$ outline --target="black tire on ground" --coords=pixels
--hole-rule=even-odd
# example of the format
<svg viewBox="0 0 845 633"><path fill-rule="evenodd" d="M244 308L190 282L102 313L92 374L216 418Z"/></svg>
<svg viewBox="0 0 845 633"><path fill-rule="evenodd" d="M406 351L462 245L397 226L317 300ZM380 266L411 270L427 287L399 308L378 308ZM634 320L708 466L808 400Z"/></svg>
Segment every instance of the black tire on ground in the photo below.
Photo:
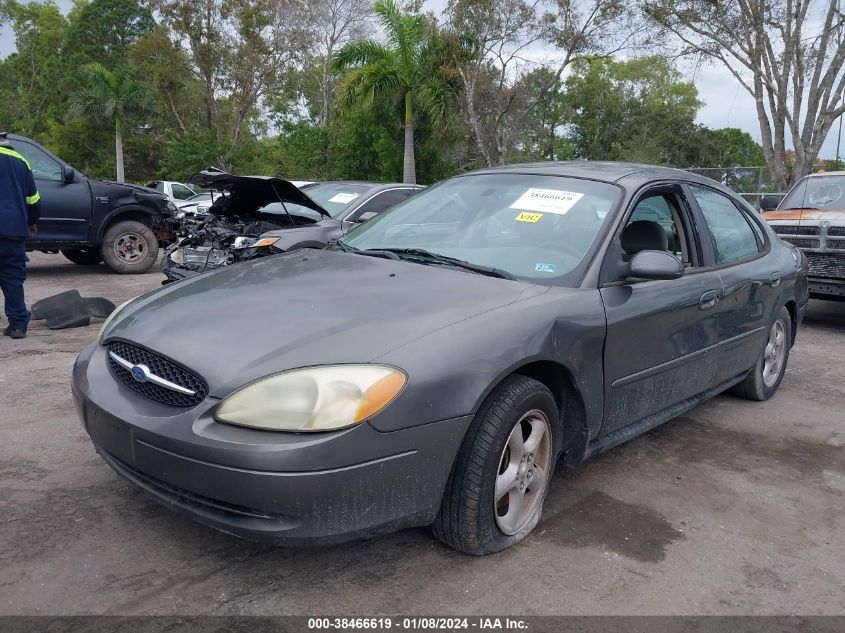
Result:
<svg viewBox="0 0 845 633"><path fill-rule="evenodd" d="M130 220L116 222L106 230L101 248L102 257L107 266L114 272L122 274L133 274L145 272L151 268L157 259L159 252L158 240L152 230L143 223Z"/></svg>
<svg viewBox="0 0 845 633"><path fill-rule="evenodd" d="M788 363L792 340L791 318L788 310L783 306L778 313L768 331L766 341L758 359L748 376L731 390L737 396L752 400L761 401L767 400L775 394L781 383Z"/></svg>
<svg viewBox="0 0 845 633"><path fill-rule="evenodd" d="M449 478L439 512L432 526L435 537L451 547L470 555L483 555L506 549L524 538L537 524L559 454L561 438L557 405L549 389L541 383L525 376L513 375L506 379L492 391L479 409L462 443ZM527 449L534 427L530 420L536 420L536 413L540 411L549 423L545 426L549 435L547 442L530 454L529 467L532 473L543 472L539 465L541 453L548 458L545 476L528 480L523 490L520 483L497 501L495 484L518 463L511 461L511 432L520 424L519 438ZM512 534L499 529L510 510L511 493L524 495L524 500L516 499L514 509L533 496L536 501L525 507L524 518L514 524ZM541 481L541 486L532 489L531 482ZM507 499L503 507L497 502Z"/></svg>
<svg viewBox="0 0 845 633"><path fill-rule="evenodd" d="M96 265L102 262L102 256L100 250L96 249L77 249L75 250L62 250L61 253L70 261L76 264L90 266Z"/></svg>

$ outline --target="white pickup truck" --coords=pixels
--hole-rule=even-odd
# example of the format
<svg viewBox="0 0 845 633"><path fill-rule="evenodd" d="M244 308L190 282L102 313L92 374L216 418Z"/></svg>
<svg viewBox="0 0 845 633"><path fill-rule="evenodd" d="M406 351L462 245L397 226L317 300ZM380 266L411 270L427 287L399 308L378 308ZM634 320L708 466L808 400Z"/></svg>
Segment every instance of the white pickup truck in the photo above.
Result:
<svg viewBox="0 0 845 633"><path fill-rule="evenodd" d="M179 208L188 204L195 204L187 201L198 194L193 189L182 183L171 181L153 181L146 184L147 187L162 193Z"/></svg>

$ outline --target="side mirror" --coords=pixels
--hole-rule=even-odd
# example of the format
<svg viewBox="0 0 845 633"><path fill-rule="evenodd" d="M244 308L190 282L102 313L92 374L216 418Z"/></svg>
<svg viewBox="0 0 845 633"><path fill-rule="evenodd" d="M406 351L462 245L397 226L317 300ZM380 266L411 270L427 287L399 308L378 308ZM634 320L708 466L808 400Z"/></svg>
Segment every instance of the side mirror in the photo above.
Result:
<svg viewBox="0 0 845 633"><path fill-rule="evenodd" d="M644 250L634 255L630 262L630 267L627 277L634 278L660 280L667 280L680 278L684 273L683 263L674 255L664 251Z"/></svg>
<svg viewBox="0 0 845 633"><path fill-rule="evenodd" d="M779 206L780 200L778 196L768 195L767 196L763 196L760 202L760 208L764 211L773 211Z"/></svg>
<svg viewBox="0 0 845 633"><path fill-rule="evenodd" d="M374 211L368 211L363 213L358 217L357 222L362 223L372 219L378 215L378 212Z"/></svg>
<svg viewBox="0 0 845 633"><path fill-rule="evenodd" d="M62 183L68 184L74 182L76 173L74 169L67 165L62 165L61 170Z"/></svg>

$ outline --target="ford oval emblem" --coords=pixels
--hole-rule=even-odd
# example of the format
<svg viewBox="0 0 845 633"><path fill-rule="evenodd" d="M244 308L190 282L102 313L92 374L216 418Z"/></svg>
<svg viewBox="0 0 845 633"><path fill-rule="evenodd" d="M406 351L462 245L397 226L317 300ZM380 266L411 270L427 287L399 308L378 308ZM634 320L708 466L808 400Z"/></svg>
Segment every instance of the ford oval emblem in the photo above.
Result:
<svg viewBox="0 0 845 633"><path fill-rule="evenodd" d="M149 368L144 365L136 365L131 368L130 372L132 376L136 381L141 382L146 382L148 378L150 373Z"/></svg>

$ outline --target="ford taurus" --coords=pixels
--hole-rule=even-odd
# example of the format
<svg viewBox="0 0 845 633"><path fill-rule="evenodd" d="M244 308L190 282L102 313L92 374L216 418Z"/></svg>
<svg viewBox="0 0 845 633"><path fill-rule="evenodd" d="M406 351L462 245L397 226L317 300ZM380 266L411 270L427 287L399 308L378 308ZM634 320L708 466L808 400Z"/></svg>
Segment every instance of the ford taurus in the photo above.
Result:
<svg viewBox="0 0 845 633"><path fill-rule="evenodd" d="M487 555L525 538L538 522L556 465L572 466L653 428L725 390L756 401L771 398L780 385L808 298L806 258L782 240L735 193L710 180L672 169L627 164L550 162L490 169L445 180L357 228L326 250L308 249L227 267L144 295L119 308L104 325L98 341L83 349L73 369L73 391L82 421L101 457L118 473L166 505L225 532L283 544L335 542L411 526L432 525L436 537L462 552Z"/></svg>

